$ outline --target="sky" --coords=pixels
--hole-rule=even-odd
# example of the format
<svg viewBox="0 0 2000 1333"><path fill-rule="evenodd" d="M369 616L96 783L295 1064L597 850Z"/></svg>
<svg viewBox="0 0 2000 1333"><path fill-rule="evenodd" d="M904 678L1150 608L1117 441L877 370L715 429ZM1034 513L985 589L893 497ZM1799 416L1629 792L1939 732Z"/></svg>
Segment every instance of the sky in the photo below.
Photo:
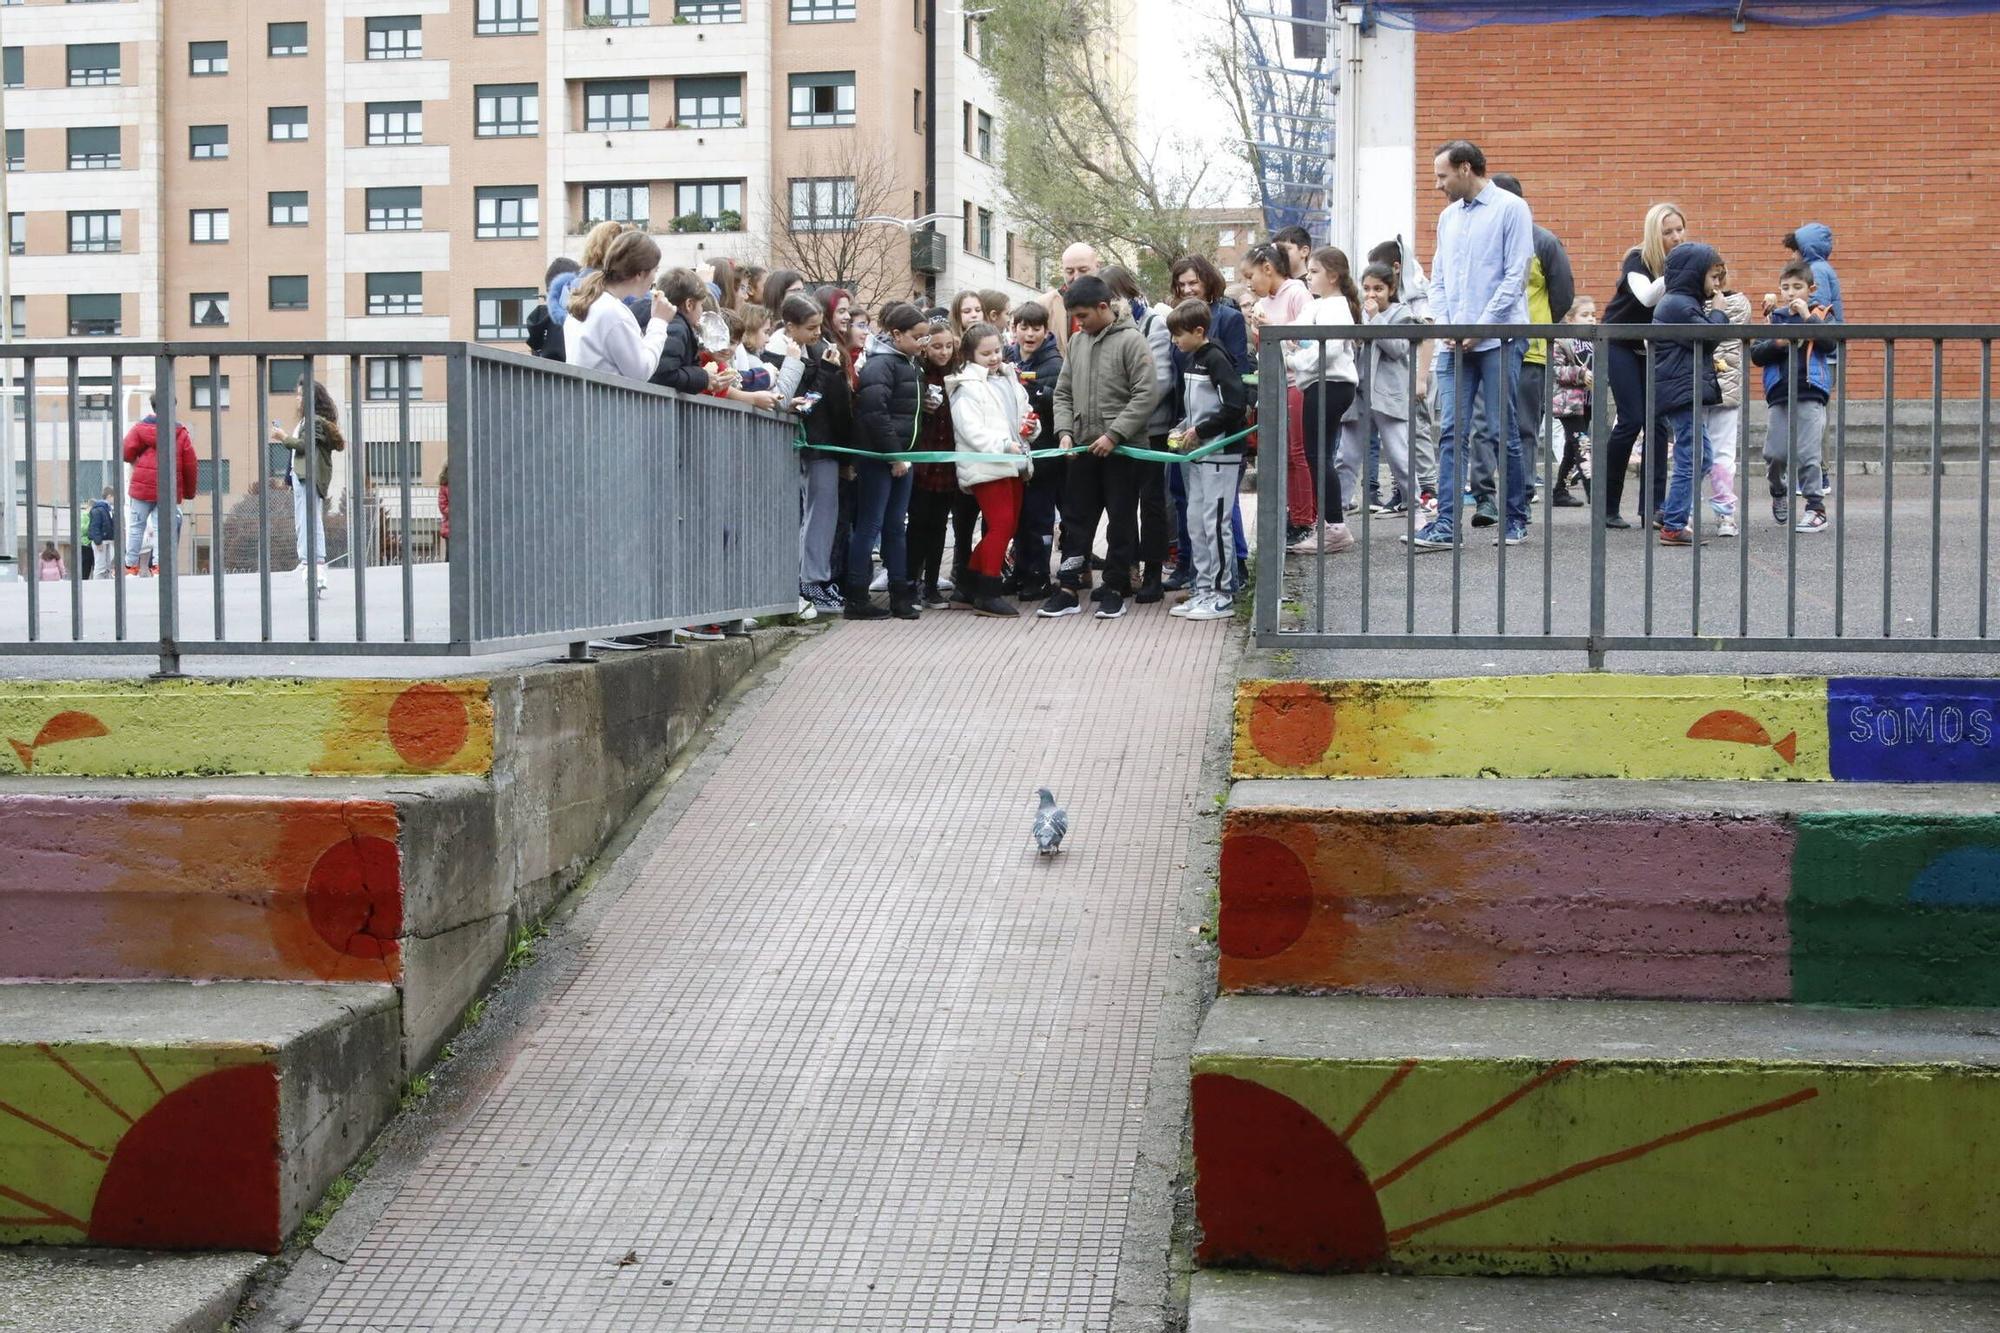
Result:
<svg viewBox="0 0 2000 1333"><path fill-rule="evenodd" d="M1161 137L1182 139L1195 146L1220 170L1228 167L1225 195L1217 202L1242 203L1255 199L1252 183L1232 141L1237 135L1225 96L1205 82L1196 81L1193 96L1185 73L1198 66L1196 44L1228 29L1228 0L1137 0L1140 16L1139 47L1139 117L1141 133L1148 141Z"/></svg>

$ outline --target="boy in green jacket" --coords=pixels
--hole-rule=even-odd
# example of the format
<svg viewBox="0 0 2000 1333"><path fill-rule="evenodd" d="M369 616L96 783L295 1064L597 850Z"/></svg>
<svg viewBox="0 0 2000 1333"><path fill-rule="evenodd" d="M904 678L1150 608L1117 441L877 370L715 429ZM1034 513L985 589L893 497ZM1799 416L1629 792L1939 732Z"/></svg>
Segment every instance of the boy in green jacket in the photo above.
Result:
<svg viewBox="0 0 2000 1333"><path fill-rule="evenodd" d="M1054 399L1058 447L1087 449L1070 459L1062 504L1062 559L1057 588L1037 614L1052 618L1079 613L1083 592L1090 587L1090 555L1101 517L1108 522L1108 540L1103 585L1095 595L1097 619L1113 619L1123 615L1138 547L1138 495L1144 471L1139 461L1113 452L1119 445L1145 445L1148 420L1159 398L1152 355L1128 310L1101 278L1088 274L1071 282L1064 301L1080 327L1071 338Z"/></svg>

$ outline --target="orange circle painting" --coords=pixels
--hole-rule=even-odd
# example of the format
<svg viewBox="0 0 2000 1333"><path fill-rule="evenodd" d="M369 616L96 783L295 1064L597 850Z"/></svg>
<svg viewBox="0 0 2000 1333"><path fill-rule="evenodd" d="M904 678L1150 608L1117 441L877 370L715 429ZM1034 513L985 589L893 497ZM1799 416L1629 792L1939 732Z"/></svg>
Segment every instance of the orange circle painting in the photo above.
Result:
<svg viewBox="0 0 2000 1333"><path fill-rule="evenodd" d="M456 692L435 683L419 683L402 692L391 707L387 721L388 736L399 756L414 769L436 769L451 761L466 744L471 726L465 703Z"/></svg>
<svg viewBox="0 0 2000 1333"><path fill-rule="evenodd" d="M1335 733L1334 707L1313 684L1300 682L1278 682L1263 687L1252 704L1248 721L1250 740L1257 751L1274 764L1286 768L1302 768L1324 757Z"/></svg>

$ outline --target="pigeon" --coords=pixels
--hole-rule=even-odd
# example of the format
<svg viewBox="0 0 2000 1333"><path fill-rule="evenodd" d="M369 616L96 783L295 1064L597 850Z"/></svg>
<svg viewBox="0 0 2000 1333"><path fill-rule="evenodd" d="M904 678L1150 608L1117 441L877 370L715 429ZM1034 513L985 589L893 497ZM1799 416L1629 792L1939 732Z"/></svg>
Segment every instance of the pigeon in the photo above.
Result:
<svg viewBox="0 0 2000 1333"><path fill-rule="evenodd" d="M1039 803L1033 826L1033 835L1039 854L1047 856L1057 852L1068 829L1067 811L1057 804L1049 788L1038 789Z"/></svg>

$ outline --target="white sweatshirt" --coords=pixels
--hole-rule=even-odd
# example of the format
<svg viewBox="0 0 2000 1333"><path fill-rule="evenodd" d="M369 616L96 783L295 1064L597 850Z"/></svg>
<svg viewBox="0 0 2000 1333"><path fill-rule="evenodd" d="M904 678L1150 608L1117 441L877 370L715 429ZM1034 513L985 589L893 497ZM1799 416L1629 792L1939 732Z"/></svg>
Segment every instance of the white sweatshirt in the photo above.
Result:
<svg viewBox="0 0 2000 1333"><path fill-rule="evenodd" d="M1286 361L1295 385L1301 388L1322 380L1321 346L1325 348L1323 379L1329 382L1358 383L1358 371L1351 340L1330 339L1323 342L1306 342L1288 345ZM1303 324L1354 327L1352 312L1344 295L1315 298L1297 322Z"/></svg>
<svg viewBox="0 0 2000 1333"><path fill-rule="evenodd" d="M566 364L581 368L599 370L642 381L650 379L658 365L668 334L669 324L657 318L650 319L643 336L629 309L616 297L605 291L597 297L580 326L573 316L565 325Z"/></svg>

